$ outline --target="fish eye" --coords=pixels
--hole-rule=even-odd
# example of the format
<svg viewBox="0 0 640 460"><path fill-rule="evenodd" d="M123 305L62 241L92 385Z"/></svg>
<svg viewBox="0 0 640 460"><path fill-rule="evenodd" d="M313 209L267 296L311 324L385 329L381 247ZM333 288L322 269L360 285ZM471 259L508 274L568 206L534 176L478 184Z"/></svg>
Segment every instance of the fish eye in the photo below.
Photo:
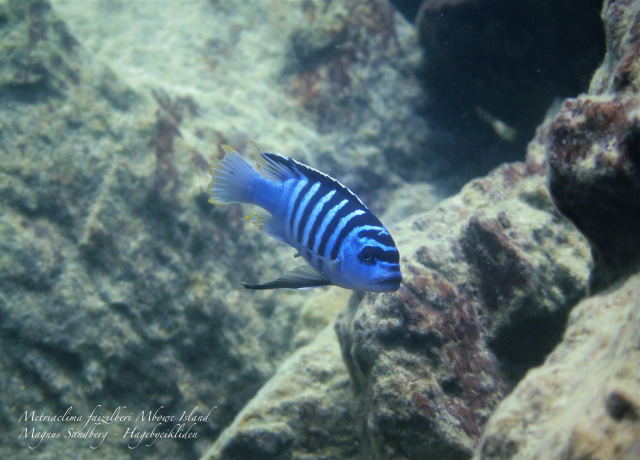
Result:
<svg viewBox="0 0 640 460"><path fill-rule="evenodd" d="M363 262L368 265L371 265L375 263L375 260L371 252L367 250L364 250L359 253L358 258Z"/></svg>

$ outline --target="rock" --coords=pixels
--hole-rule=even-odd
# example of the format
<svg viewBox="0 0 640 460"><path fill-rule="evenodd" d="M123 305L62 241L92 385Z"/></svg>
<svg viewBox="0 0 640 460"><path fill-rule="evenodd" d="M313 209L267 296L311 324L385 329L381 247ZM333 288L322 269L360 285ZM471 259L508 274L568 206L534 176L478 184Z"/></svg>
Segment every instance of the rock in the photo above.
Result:
<svg viewBox="0 0 640 460"><path fill-rule="evenodd" d="M632 0L613 1L607 0L603 6L603 14L607 43L607 50L604 61L594 75L590 85L590 94L617 93L632 93L637 94L640 90L640 48L636 45L639 32L637 18L639 5Z"/></svg>
<svg viewBox="0 0 640 460"><path fill-rule="evenodd" d="M609 48L603 66L596 74L591 85L591 94L567 100L550 128L548 141L549 185L554 201L563 214L567 216L590 241L595 265L589 284L594 292L607 286L616 280L640 269L640 241L638 227L640 220L640 97L639 48L636 41L640 39L640 10L636 2L608 2L604 10Z"/></svg>
<svg viewBox="0 0 640 460"><path fill-rule="evenodd" d="M13 34L4 33L1 49L4 64L0 73L0 88L4 96L27 101L48 96L58 95L69 86L79 84L81 68L75 60L68 58L68 54L74 54L78 44L75 38L70 33L62 21L50 18L51 5L45 1L32 1L24 11L12 8L10 3L4 2L0 11L0 21L3 25L19 23L19 29Z"/></svg>
<svg viewBox="0 0 640 460"><path fill-rule="evenodd" d="M421 60L415 31L385 0L334 2L311 0L290 4L286 2L209 2L198 5L177 2L162 8L139 4L97 2L89 6L72 1L54 0L54 7L65 19L76 36L95 54L108 62L123 80L142 93L148 93L150 88L163 88L172 98L191 97L199 108L199 117L185 117L180 126L181 134L190 147L206 158L216 146L225 143L241 150L248 139L254 139L269 148L311 165L348 185L368 204L386 200L386 190L403 184L406 179L425 181L434 175L425 165L429 157L426 146L431 133L419 109L425 97L415 74ZM168 36L173 46L166 46Z"/></svg>
<svg viewBox="0 0 640 460"><path fill-rule="evenodd" d="M470 183L461 194L392 228L404 258L406 285L395 294L354 296L337 326L344 366L329 324L347 301L344 290L252 293L238 288L238 282L270 280L295 265L290 252L245 223L241 206L215 207L207 204L207 159L223 141L239 148L250 137L340 178L391 220L429 205L430 186L404 183L431 178L429 155L423 155L432 135L417 109L424 99L414 72L420 57L412 30L384 1L274 3L174 2L159 9L139 2L56 2L0 0L0 91L0 151L0 199L6 208L0 216L0 427L0 458L27 456L20 417L26 410L57 414L68 407L86 416L99 405L107 413L124 404L132 414L158 409L174 416L194 408L199 416L215 407L208 422L193 427L199 438L182 443L164 440L152 449L132 451L129 439L119 438L97 449L106 458L196 458L224 432L209 454L212 458L259 457L399 458L432 455L447 458L469 457L491 412L524 372L541 362L559 340L571 306L584 296L590 261L586 242L555 209L545 187L545 169L540 156L547 129L530 145L527 163L506 164L487 177ZM68 458L69 440L50 439L28 456L38 458ZM609 397L610 412L625 421L630 413L624 392ZM31 428L63 431L67 425L32 422ZM135 422L118 428L152 429L154 422ZM357 396L347 390L346 367Z"/></svg>
<svg viewBox="0 0 640 460"><path fill-rule="evenodd" d="M491 169L506 161L521 161L525 148L548 108L556 97L570 97L587 90L590 77L601 61L605 50L605 42L600 15L602 0L582 0L579 8L570 0L423 0L417 19L417 25L424 52L424 67L425 87L428 95L426 112L431 114L430 121L433 132L449 132L449 138L432 146L440 152L446 152L447 162L437 164L448 177L457 175L462 184L473 177L484 175Z"/></svg>
<svg viewBox="0 0 640 460"><path fill-rule="evenodd" d="M548 139L549 167L549 185L555 203L562 213L569 218L588 239L591 245L595 265L591 277L590 284L594 292L605 287L617 279L640 268L640 241L638 227L640 220L640 98L636 95L585 95L565 102L561 112L551 126Z"/></svg>
<svg viewBox="0 0 640 460"><path fill-rule="evenodd" d="M548 128L547 141L549 186L554 201L562 213L572 220L589 241L594 262L589 282L590 291L599 295L584 300L572 310L563 340L540 367L529 372L491 416L474 456L475 460L597 458L631 460L640 456L640 313L640 292L638 223L640 219L640 179L638 159L640 154L637 142L639 77L637 63L640 5L633 1L611 2L605 2L603 13L607 34L608 51L603 64L591 81L590 94L567 100Z"/></svg>
<svg viewBox="0 0 640 460"><path fill-rule="evenodd" d="M626 282L579 303L571 313L563 341L546 360L544 365L529 372L516 388L500 405L489 421L474 456L476 460L538 459L595 458L629 460L640 456L639 436L640 423L640 275L633 275Z"/></svg>
<svg viewBox="0 0 640 460"><path fill-rule="evenodd" d="M434 186L427 183L410 183L402 185L388 194L388 203L383 205L382 214L378 214L383 222L398 222L412 215L421 214L435 207L442 198L441 193L436 190Z"/></svg>
<svg viewBox="0 0 640 460"><path fill-rule="evenodd" d="M292 252L245 223L241 206L216 207L207 203L208 157L219 153L216 146L225 141L242 150L246 138L253 138L341 178L378 210L388 191L404 185L402 152L417 156L424 136L423 120L406 106L422 94L411 69L420 57L410 28L383 2L333 2L325 13L325 2L305 3L293 9L283 4L169 3L160 8L137 2L63 2L0 0L0 87L0 199L4 206L0 218L0 400L0 458L67 458L70 449L89 449L88 444L51 439L30 452L18 435L28 426L18 420L25 410L59 414L72 405L74 413L89 415L99 404L106 415L122 405L134 414L159 409L172 416L196 408L199 416L215 407L208 422L194 426L199 438L182 443L162 439L157 449L131 450L120 435L94 452L114 460L142 454L148 458L194 458L200 456L292 352L314 341L346 303L346 291L332 289L307 292L247 292L238 283L268 280L297 265ZM333 53L320 63L288 74L289 64L310 58L293 52L291 40L304 22L329 24L345 30L344 52ZM337 413L338 404L317 420L319 433L334 433L328 413ZM63 432L69 425L32 422L28 427ZM338 98L331 98L337 80L347 76L351 83ZM121 436L128 428L151 429L155 423L119 423ZM293 83L309 77L315 82L307 93ZM358 16L376 8L383 24ZM322 452L331 441L329 436L315 446ZM407 126L413 126L411 136L400 136ZM265 446L275 437L265 431ZM316 132L322 121L328 132Z"/></svg>
<svg viewBox="0 0 640 460"><path fill-rule="evenodd" d="M350 405L351 393L349 386L349 376L340 356L340 349L331 325L316 337L313 342L297 351L284 362L275 374L237 416L234 421L221 435L202 460L247 460L307 458L311 453L314 458L357 459L359 451Z"/></svg>
<svg viewBox="0 0 640 460"><path fill-rule="evenodd" d="M469 458L487 419L511 387L532 367L540 364L561 338L568 312L585 293L590 261L586 241L555 209L545 186L544 169L538 162L545 131L541 129L539 138L530 144L530 162L504 165L485 178L472 181L457 195L442 202L429 212L407 219L391 229L401 254L405 281L397 294L353 296L349 308L337 322L336 329L355 392L355 406L364 458L374 459L435 458L448 459Z"/></svg>

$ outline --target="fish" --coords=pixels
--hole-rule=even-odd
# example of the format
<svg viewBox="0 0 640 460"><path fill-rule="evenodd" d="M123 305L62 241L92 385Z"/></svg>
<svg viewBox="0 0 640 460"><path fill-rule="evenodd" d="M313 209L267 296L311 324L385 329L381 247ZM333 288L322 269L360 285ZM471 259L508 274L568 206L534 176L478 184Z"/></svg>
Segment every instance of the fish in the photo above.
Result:
<svg viewBox="0 0 640 460"><path fill-rule="evenodd" d="M211 181L208 188L211 204L243 203L255 205L266 211L266 215L254 213L245 217L271 237L294 248L296 252L295 257L301 257L305 263L275 280L264 284L242 284L245 288L253 290L280 289L305 289L332 285L356 291L393 292L399 289L402 281L399 252L390 233L354 192L335 179L313 168L281 154L265 149L251 140L247 145L256 162L255 168L233 148L223 144L224 155L222 159L212 158L210 167Z"/></svg>
<svg viewBox="0 0 640 460"><path fill-rule="evenodd" d="M477 114L481 120L488 123L499 137L508 142L513 142L517 135L517 130L494 116L491 113L479 106L476 106L475 109Z"/></svg>

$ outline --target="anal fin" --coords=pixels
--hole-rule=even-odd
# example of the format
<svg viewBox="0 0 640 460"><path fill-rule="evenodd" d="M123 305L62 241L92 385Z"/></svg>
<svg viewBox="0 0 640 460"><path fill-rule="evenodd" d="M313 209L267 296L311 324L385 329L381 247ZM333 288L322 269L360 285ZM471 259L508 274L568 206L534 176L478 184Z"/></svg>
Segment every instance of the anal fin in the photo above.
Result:
<svg viewBox="0 0 640 460"><path fill-rule="evenodd" d="M318 287L331 285L331 282L323 275L308 265L303 265L287 273L274 281L259 285L242 284L245 288L255 290L282 289L301 289Z"/></svg>

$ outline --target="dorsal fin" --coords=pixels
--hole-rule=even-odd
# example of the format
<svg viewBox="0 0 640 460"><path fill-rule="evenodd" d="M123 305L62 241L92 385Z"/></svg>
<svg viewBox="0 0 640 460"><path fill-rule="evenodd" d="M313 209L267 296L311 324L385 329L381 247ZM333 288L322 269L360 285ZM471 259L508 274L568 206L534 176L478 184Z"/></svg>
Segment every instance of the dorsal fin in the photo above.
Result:
<svg viewBox="0 0 640 460"><path fill-rule="evenodd" d="M326 174L321 172L316 169L285 156L278 153L267 150L260 146L255 141L250 141L248 145L254 156L258 165L258 170L268 179L278 181L283 181L291 179L301 179L305 178L311 181L317 181L337 190L355 199L366 209L368 209L356 194L337 180Z"/></svg>
<svg viewBox="0 0 640 460"><path fill-rule="evenodd" d="M292 179L301 179L302 177L290 160L290 159L279 154L265 149L253 141L249 141L248 146L249 150L253 153L255 160L257 164L257 168L263 175L267 179L280 182Z"/></svg>

